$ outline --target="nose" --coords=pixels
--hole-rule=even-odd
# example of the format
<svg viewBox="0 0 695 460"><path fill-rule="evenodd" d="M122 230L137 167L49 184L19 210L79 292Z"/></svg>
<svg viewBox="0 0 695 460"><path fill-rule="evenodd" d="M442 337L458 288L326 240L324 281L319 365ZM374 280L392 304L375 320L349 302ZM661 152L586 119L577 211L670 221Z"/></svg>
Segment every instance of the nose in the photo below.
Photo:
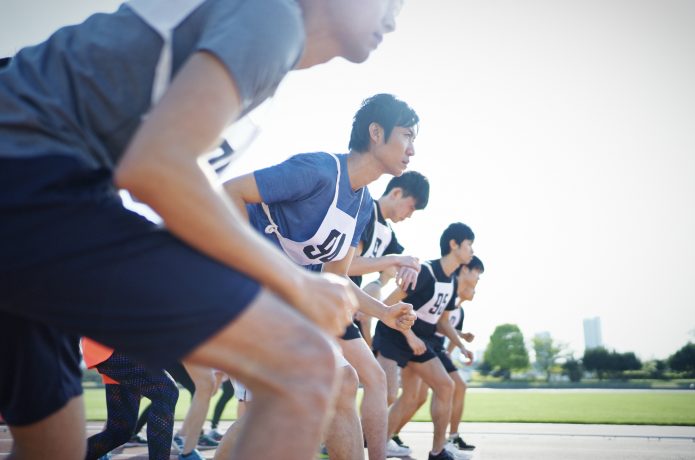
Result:
<svg viewBox="0 0 695 460"><path fill-rule="evenodd" d="M396 17L401 9L403 0L390 0L387 6L387 10L382 24L384 29L384 33L389 33L394 31L396 27Z"/></svg>

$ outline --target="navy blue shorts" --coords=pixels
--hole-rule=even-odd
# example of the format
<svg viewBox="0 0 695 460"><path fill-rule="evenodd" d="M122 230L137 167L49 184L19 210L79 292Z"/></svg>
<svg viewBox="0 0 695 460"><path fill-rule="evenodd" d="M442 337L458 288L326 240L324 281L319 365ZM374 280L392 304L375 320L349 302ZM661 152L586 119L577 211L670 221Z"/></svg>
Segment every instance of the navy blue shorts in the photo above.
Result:
<svg viewBox="0 0 695 460"><path fill-rule="evenodd" d="M348 325L345 330L344 334L340 338L343 340L351 340L363 338L362 337L359 327L353 322Z"/></svg>
<svg viewBox="0 0 695 460"><path fill-rule="evenodd" d="M73 337L84 335L131 356L146 365L161 368L178 361L237 317L252 301L261 289L256 281L197 252L159 226L124 208L112 184L111 171L104 169L93 169L70 157L52 156L28 159L0 159L0 258L0 323L26 321L18 329L33 330L38 323L48 327L55 336ZM3 393L14 391L7 382L12 377L11 387L21 386L36 379L53 379L49 386L64 378L72 382L80 377L56 370L41 373L35 366L21 366L14 360L14 365L3 360L1 372ZM10 333L2 340L33 351L26 358L39 363L60 359L61 353L41 334L18 335ZM28 414L33 411L31 399L21 398L14 406L24 405ZM6 414L9 402L0 394L0 413ZM43 412L44 417L53 412L48 405Z"/></svg>
<svg viewBox="0 0 695 460"><path fill-rule="evenodd" d="M432 349L431 345L427 340L423 340L426 346L426 351L420 355L415 355L413 351L408 344L407 341L402 333L387 326L381 322L378 321L372 343L374 351L389 359L396 361L399 367L406 367L409 361L421 363L426 362L436 357L435 353Z"/></svg>
<svg viewBox="0 0 695 460"><path fill-rule="evenodd" d="M457 372L458 368L454 364L449 354L444 347L445 337L438 335L434 335L430 341L433 350L442 363L447 373Z"/></svg>

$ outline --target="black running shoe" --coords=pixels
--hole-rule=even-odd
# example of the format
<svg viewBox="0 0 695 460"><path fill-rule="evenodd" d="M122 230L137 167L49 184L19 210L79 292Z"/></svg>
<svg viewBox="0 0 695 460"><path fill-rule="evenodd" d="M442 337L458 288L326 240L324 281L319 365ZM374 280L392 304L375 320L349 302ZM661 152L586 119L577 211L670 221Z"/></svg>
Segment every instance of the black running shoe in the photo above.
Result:
<svg viewBox="0 0 695 460"><path fill-rule="evenodd" d="M475 445L468 444L458 435L453 438L449 440L452 444L453 444L460 450L462 450L471 451L475 449Z"/></svg>
<svg viewBox="0 0 695 460"><path fill-rule="evenodd" d="M442 449L440 453L436 455L433 455L430 451L428 458L428 460L455 460L452 454L447 451L446 449Z"/></svg>

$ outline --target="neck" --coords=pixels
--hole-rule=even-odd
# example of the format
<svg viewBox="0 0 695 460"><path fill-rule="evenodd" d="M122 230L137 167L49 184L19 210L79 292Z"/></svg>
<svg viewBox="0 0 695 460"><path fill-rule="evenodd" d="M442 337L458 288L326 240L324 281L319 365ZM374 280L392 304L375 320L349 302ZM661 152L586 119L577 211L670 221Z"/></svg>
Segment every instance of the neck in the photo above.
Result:
<svg viewBox="0 0 695 460"><path fill-rule="evenodd" d="M452 253L450 253L441 258L440 261L444 274L449 278L460 265L461 265Z"/></svg>
<svg viewBox="0 0 695 460"><path fill-rule="evenodd" d="M326 5L323 0L299 0L303 13L303 18L305 34L305 44L302 56L295 69L303 69L327 62L333 58L339 56L340 52L333 36L332 31L328 29L327 22L325 17L330 14L326 9Z"/></svg>
<svg viewBox="0 0 695 460"><path fill-rule="evenodd" d="M373 182L380 177L383 173L381 165L375 160L374 155L350 151L347 158L348 171L351 187L353 191L361 188Z"/></svg>
<svg viewBox="0 0 695 460"><path fill-rule="evenodd" d="M381 197L377 200L378 202L380 211L383 217L388 220L392 220L393 214L393 209L391 201L387 195Z"/></svg>

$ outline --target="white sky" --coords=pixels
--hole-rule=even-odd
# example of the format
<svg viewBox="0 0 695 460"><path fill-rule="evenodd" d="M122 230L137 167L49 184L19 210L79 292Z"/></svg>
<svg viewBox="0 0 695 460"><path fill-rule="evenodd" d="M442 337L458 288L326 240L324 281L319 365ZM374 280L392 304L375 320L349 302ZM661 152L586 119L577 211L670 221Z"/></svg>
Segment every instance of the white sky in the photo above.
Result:
<svg viewBox="0 0 695 460"><path fill-rule="evenodd" d="M321 150L346 152L351 120L361 100L377 92L392 92L415 108L422 120L412 168L429 176L433 190L428 208L395 228L408 253L425 258L437 258L439 234L451 221L464 221L476 231L475 251L487 265L474 302L467 306L466 327L478 335L472 349L483 349L496 324L517 323L527 339L545 330L580 354L583 350L582 319L595 316L601 317L604 344L619 351L634 351L642 358L664 358L695 337L695 47L695 2L688 0L486 0L407 0L396 30L366 64L358 66L341 61L291 74L255 120L262 128L256 140L234 167L240 173L279 162L294 153ZM90 11L111 9L119 2L90 0L50 1L0 0L0 53L6 55L46 37L54 27L81 20ZM370 187L373 195L380 196L387 178Z"/></svg>

